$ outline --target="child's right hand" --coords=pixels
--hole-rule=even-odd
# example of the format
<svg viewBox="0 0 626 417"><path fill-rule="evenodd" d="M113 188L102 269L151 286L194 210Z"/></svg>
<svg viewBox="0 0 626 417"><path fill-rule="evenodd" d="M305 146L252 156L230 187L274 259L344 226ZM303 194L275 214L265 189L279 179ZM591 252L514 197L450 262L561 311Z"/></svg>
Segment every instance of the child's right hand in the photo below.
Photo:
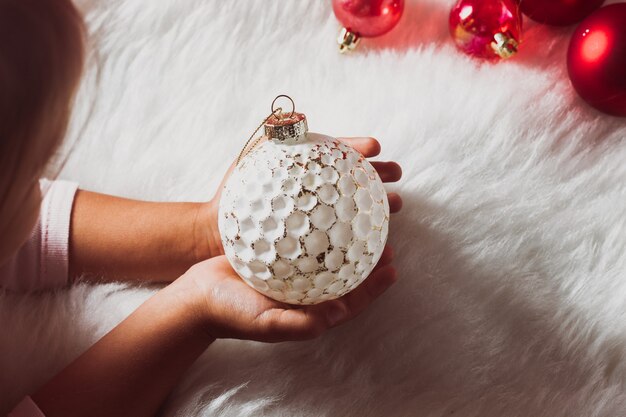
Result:
<svg viewBox="0 0 626 417"><path fill-rule="evenodd" d="M309 306L291 306L271 299L261 294L246 284L233 270L225 256L215 257L195 265L171 285L188 304L211 337L215 338L232 338L253 340L267 342L276 342L311 339L318 336L328 329L338 325L356 316L396 281L396 270L390 265L392 258L391 248L387 245L378 264L370 276L357 288L341 298Z"/></svg>

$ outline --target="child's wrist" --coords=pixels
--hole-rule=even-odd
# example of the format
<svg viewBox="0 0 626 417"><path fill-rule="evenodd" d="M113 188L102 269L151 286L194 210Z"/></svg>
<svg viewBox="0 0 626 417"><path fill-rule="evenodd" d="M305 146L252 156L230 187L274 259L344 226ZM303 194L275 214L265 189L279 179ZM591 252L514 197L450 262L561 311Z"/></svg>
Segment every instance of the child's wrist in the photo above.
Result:
<svg viewBox="0 0 626 417"><path fill-rule="evenodd" d="M192 288L188 288L188 283L180 279L173 282L156 294L153 301L158 304L160 309L168 309L173 312L185 322L185 329L190 337L202 339L205 343L210 344L216 340L207 329L207 319L202 297Z"/></svg>
<svg viewBox="0 0 626 417"><path fill-rule="evenodd" d="M223 254L223 249L217 221L218 221L218 204L213 200L209 202L199 204L194 223L195 257L196 263Z"/></svg>

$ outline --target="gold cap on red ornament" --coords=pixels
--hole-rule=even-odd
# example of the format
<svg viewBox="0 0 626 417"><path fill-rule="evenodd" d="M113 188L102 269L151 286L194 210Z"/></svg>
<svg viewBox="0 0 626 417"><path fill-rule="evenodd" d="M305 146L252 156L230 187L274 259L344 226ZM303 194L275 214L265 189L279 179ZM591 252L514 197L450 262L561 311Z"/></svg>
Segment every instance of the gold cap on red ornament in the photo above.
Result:
<svg viewBox="0 0 626 417"><path fill-rule="evenodd" d="M338 42L340 52L343 53L351 51L355 49L359 43L360 37L355 33L345 28L342 28L339 35L337 39L337 44Z"/></svg>

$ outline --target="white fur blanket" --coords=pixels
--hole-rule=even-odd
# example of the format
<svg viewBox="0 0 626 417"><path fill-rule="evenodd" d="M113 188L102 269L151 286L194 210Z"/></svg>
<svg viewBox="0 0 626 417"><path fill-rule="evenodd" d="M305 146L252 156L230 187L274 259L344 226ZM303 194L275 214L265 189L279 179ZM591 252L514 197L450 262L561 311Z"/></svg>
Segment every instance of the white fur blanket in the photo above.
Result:
<svg viewBox="0 0 626 417"><path fill-rule="evenodd" d="M382 159L397 159L405 169L403 182L389 188L402 193L406 206L393 218L390 239L396 250L400 281L362 316L313 342L272 345L229 340L216 342L190 370L164 407L164 416L461 416L465 417L562 416L619 416L626 408L626 120L603 115L587 107L574 93L566 76L565 53L571 29L552 29L527 22L523 47L515 60L484 65L455 51L446 26L451 0L410 0L400 25L386 37L364 42L353 56L338 55L334 41L339 28L328 0L184 0L81 0L97 56L85 79L71 135L81 135L61 177L78 180L85 189L155 200L202 200L210 198L226 166L268 110L274 95L289 93L308 117L311 130L334 135L373 135L383 143ZM124 318L155 290L111 284L95 286L81 285L57 293L29 296L0 294L0 413L43 382Z"/></svg>

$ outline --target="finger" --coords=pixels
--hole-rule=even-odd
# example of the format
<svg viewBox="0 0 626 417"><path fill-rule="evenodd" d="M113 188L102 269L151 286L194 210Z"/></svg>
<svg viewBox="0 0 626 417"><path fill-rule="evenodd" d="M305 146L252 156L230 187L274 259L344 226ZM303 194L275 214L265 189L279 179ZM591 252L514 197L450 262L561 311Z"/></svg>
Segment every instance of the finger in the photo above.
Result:
<svg viewBox="0 0 626 417"><path fill-rule="evenodd" d="M349 138L339 138L339 140L347 145L352 147L359 152L366 158L373 157L379 155L381 150L381 146L379 142L374 138L368 137L353 137Z"/></svg>
<svg viewBox="0 0 626 417"><path fill-rule="evenodd" d="M374 271L389 264L393 261L394 255L392 247L388 244L384 246L384 248L380 258L378 262L374 268Z"/></svg>
<svg viewBox="0 0 626 417"><path fill-rule="evenodd" d="M349 314L345 319L332 325L336 325L350 318L354 317L360 313L370 304L396 282L397 278L397 274L395 268L391 265L387 265L375 271L359 286L356 289L339 299L348 308Z"/></svg>
<svg viewBox="0 0 626 417"><path fill-rule="evenodd" d="M394 266L387 265L374 272L358 287L350 293L336 300L327 301L316 305L306 306L302 308L280 309L273 309L265 311L257 319L264 329L259 340L270 342L278 342L286 340L307 340L317 337L329 328L336 326L356 316L366 308L373 301L396 281L396 272Z"/></svg>
<svg viewBox="0 0 626 417"><path fill-rule="evenodd" d="M325 330L349 319L351 314L347 305L338 299L339 300L334 300L326 301L322 303L305 307L304 310L306 310L308 315L316 318L324 323Z"/></svg>
<svg viewBox="0 0 626 417"><path fill-rule="evenodd" d="M396 193L388 193L387 198L388 196L389 207L390 213L396 213L400 211L403 205L403 203L402 199L400 195Z"/></svg>
<svg viewBox="0 0 626 417"><path fill-rule="evenodd" d="M354 290L341 298L346 304L353 315L360 313L363 310L372 302L389 288L397 279L397 274L394 266L390 265L386 265L372 273L361 285Z"/></svg>
<svg viewBox="0 0 626 417"><path fill-rule="evenodd" d="M307 340L317 337L330 327L325 316L314 312L306 308L296 308L286 305L285 308L277 308L264 311L261 315L256 318L260 329L261 329L258 340L266 342L279 342L288 340L292 341Z"/></svg>
<svg viewBox="0 0 626 417"><path fill-rule="evenodd" d="M373 161L371 163L378 173L380 177L383 182L396 182L400 180L402 176L402 169L398 163L392 161L388 162Z"/></svg>

